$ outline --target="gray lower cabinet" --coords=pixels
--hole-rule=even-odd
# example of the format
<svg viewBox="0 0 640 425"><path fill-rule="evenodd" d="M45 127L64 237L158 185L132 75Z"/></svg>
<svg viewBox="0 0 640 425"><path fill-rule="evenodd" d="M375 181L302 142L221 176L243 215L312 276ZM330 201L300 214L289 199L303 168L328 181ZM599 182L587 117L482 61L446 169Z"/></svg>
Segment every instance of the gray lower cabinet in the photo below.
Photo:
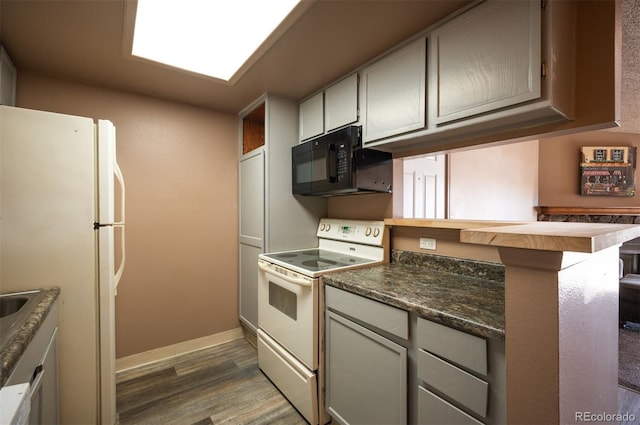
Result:
<svg viewBox="0 0 640 425"><path fill-rule="evenodd" d="M29 344L7 381L6 385L14 385L30 382L30 405L29 424L59 424L58 399L57 343L57 302L54 302L44 321Z"/></svg>
<svg viewBox="0 0 640 425"><path fill-rule="evenodd" d="M42 360L42 370L35 377L31 391L31 402L30 423L35 424L53 424L58 423L58 397L57 354L57 328L50 340Z"/></svg>
<svg viewBox="0 0 640 425"><path fill-rule="evenodd" d="M418 420L420 424L504 424L506 419L505 390L506 385L504 355L504 343L497 341L487 340L421 318L417 318L417 325Z"/></svg>
<svg viewBox="0 0 640 425"><path fill-rule="evenodd" d="M404 331L408 329L408 316L406 312L332 287L326 287L327 292L325 326L326 350L326 378L325 385L327 410L335 422L342 424L400 424L407 423L407 348L382 335L385 332L360 319L368 317L391 318L391 322L404 322Z"/></svg>
<svg viewBox="0 0 640 425"><path fill-rule="evenodd" d="M449 424L506 424L506 379L504 342L479 337L418 317L413 313L349 292L330 286L325 286L325 391L326 409L335 422L342 424L404 424L408 423L444 425Z"/></svg>

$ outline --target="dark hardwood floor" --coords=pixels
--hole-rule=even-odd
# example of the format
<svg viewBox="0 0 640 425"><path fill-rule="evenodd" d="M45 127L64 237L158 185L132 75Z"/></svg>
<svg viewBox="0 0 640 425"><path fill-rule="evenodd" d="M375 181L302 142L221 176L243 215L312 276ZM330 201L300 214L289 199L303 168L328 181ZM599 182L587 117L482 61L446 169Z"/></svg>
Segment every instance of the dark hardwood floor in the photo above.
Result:
<svg viewBox="0 0 640 425"><path fill-rule="evenodd" d="M243 339L237 340L181 356L173 360L161 362L117 374L117 408L120 424L177 424L181 425L200 424L307 424L301 416L258 368L256 349Z"/></svg>
<svg viewBox="0 0 640 425"><path fill-rule="evenodd" d="M121 425L136 424L174 424L178 425L203 424L270 424L301 425L308 424L258 368L256 349L243 338L147 366L117 373L117 409ZM620 422L624 425L638 424L640 420L640 394L619 386L619 414L627 414L633 420Z"/></svg>
<svg viewBox="0 0 640 425"><path fill-rule="evenodd" d="M640 345L640 332L636 332L620 330L619 347L619 360L620 382L623 383L628 380L633 388L627 388L624 386L619 386L618 399L618 407L620 415L624 415L619 425L636 425L640 424L640 392L638 392L638 372L640 369L640 352L637 350Z"/></svg>
<svg viewBox="0 0 640 425"><path fill-rule="evenodd" d="M619 425L636 425L640 424L640 393L634 392L619 385L618 396L618 404L619 414L622 415Z"/></svg>

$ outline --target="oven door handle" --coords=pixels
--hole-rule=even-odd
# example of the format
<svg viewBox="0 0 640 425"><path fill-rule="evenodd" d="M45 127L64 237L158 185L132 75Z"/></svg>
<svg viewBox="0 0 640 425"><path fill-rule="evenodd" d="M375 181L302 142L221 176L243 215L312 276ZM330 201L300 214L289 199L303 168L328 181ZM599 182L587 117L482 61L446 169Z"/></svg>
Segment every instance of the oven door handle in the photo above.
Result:
<svg viewBox="0 0 640 425"><path fill-rule="evenodd" d="M262 263L258 263L258 268L266 273L269 273L282 279L286 281L300 286L307 287L312 287L314 282L284 275L280 274L277 274L273 271L267 266L263 265Z"/></svg>

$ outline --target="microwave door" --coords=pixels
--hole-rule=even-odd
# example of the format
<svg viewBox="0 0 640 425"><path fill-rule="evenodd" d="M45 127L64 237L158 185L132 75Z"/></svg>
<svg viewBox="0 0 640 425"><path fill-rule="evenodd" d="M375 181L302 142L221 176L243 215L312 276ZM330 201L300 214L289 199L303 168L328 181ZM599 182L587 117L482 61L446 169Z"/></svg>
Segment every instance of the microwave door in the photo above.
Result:
<svg viewBox="0 0 640 425"><path fill-rule="evenodd" d="M308 143L292 147L292 194L307 195L312 194L313 169L313 152Z"/></svg>
<svg viewBox="0 0 640 425"><path fill-rule="evenodd" d="M342 189L347 182L340 178L340 169L338 158L338 153L339 145L334 143L325 143L314 150L312 191L314 195L320 195L333 194Z"/></svg>

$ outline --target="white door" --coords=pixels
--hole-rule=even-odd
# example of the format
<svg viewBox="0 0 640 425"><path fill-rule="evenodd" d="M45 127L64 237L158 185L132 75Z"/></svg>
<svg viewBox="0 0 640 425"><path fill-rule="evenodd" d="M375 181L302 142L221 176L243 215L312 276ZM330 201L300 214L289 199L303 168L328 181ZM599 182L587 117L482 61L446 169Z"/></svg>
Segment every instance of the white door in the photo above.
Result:
<svg viewBox="0 0 640 425"><path fill-rule="evenodd" d="M58 350L63 354L59 357L60 423L97 423L99 411L98 344L87 343L98 340L98 303L96 267L96 232L92 225L96 221L95 136L93 119L53 113L0 106L1 210L2 226L0 260L0 279L3 290L22 290L54 286L60 287L58 325Z"/></svg>
<svg viewBox="0 0 640 425"><path fill-rule="evenodd" d="M264 192L264 176L265 172L264 157L264 152L263 148L258 148L239 161L239 167L239 248L239 313L241 321L256 332L258 326L257 273L257 257L264 249L264 211L265 207Z"/></svg>
<svg viewBox="0 0 640 425"><path fill-rule="evenodd" d="M445 155L438 155L415 158L403 159L403 216L406 218L445 218L445 193L446 187L445 183L446 179L445 172Z"/></svg>
<svg viewBox="0 0 640 425"><path fill-rule="evenodd" d="M110 121L99 120L97 125L98 135L98 222L102 225L98 231L99 276L98 277L100 302L98 306L99 312L100 334L100 372L101 390L100 394L102 423L111 424L116 422L115 348L115 297L125 264L125 238L124 234L125 216L125 189L123 177L116 160L116 131L114 126ZM116 267L116 240L118 240L119 260ZM119 203L115 200L116 186L116 181L118 185ZM118 215L115 211L117 203L119 208Z"/></svg>

